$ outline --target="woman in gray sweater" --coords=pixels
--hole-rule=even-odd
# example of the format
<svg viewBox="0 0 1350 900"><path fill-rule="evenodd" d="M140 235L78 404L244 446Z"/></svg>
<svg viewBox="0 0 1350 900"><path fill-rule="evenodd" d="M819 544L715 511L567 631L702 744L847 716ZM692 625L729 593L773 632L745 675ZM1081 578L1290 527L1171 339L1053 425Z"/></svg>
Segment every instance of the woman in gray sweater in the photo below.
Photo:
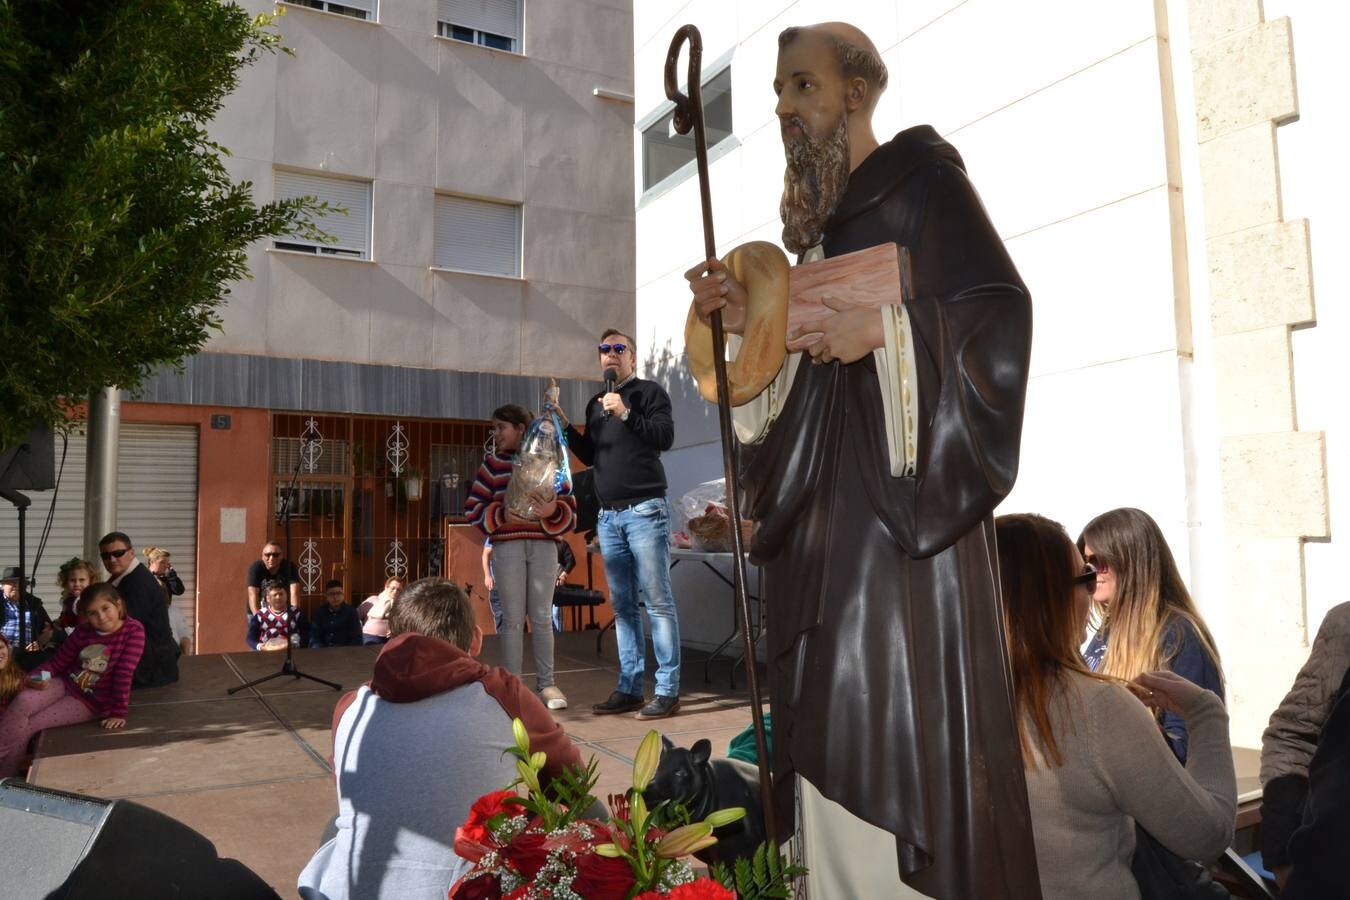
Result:
<svg viewBox="0 0 1350 900"><path fill-rule="evenodd" d="M1088 672L1080 653L1095 576L1061 525L1036 515L1009 515L995 520L1008 646L1043 898L1136 899L1141 895L1130 871L1137 822L1167 848L1186 859L1216 859L1233 839L1236 787L1225 706L1216 695L1170 672L1144 673L1128 685ZM1183 715L1190 731L1190 754L1184 768L1170 750L1149 707Z"/></svg>

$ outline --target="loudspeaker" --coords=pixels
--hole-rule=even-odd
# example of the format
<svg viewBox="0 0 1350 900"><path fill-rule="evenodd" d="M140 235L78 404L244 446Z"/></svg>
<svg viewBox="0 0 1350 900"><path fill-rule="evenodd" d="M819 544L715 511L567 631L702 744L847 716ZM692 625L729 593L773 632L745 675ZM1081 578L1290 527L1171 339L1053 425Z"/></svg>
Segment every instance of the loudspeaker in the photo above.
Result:
<svg viewBox="0 0 1350 900"><path fill-rule="evenodd" d="M121 898L219 898L225 900L279 897L275 891L237 860L219 858L210 840L168 816L127 800L109 801L37 786L13 778L0 781L0 891L9 900L117 900Z"/></svg>
<svg viewBox="0 0 1350 900"><path fill-rule="evenodd" d="M43 425L32 430L19 445L0 451L0 489L31 491L52 490L55 486L55 462L53 433Z"/></svg>

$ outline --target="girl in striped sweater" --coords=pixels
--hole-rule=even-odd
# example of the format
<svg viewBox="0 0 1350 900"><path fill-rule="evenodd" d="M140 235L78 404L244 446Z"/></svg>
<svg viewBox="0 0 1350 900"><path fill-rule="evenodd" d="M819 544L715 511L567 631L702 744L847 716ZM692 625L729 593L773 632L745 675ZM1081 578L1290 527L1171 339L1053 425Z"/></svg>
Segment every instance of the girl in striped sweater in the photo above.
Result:
<svg viewBox="0 0 1350 900"><path fill-rule="evenodd" d="M523 624L526 613L530 617L537 689L549 709L566 708L566 696L554 685L553 660L552 601L558 566L554 537L564 535L573 528L575 503L569 494L556 495L547 487L531 497L540 513L540 519L524 519L507 510L505 502L507 487L513 474L513 459L532 417L529 411L517 405L505 405L492 413L494 448L484 457L466 502L465 516L492 540L494 576L502 607L501 642L504 666L513 673L520 674L523 651Z"/></svg>
<svg viewBox="0 0 1350 900"><path fill-rule="evenodd" d="M53 658L29 674L29 689L19 693L0 717L0 777L18 775L30 738L41 730L100 718L105 729L119 729L125 727L132 677L143 650L145 633L140 623L126 614L125 604L115 586L103 582L86 588L75 605L80 621ZM42 673L48 673L50 680L43 680Z"/></svg>

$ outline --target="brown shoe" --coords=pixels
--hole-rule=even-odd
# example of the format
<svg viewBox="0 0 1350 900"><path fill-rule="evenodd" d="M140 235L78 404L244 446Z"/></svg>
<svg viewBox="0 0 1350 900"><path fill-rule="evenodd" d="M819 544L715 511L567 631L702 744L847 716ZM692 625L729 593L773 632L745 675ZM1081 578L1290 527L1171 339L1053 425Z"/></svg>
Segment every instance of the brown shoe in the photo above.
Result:
<svg viewBox="0 0 1350 900"><path fill-rule="evenodd" d="M636 718L641 720L662 719L672 715L678 711L680 704L678 695L667 696L657 695L638 712Z"/></svg>
<svg viewBox="0 0 1350 900"><path fill-rule="evenodd" d="M615 690L605 702L595 704L591 707L593 714L600 715L616 714L630 712L642 708L645 699L640 695L632 695Z"/></svg>

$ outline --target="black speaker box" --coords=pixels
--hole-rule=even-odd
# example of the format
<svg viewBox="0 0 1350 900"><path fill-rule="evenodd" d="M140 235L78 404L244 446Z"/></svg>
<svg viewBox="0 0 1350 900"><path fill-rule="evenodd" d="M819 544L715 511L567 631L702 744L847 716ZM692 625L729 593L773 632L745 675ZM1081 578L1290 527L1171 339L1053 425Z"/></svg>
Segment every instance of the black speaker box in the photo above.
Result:
<svg viewBox="0 0 1350 900"><path fill-rule="evenodd" d="M31 491L52 490L55 486L55 462L53 433L44 426L36 428L17 446L0 451L0 489Z"/></svg>
<svg viewBox="0 0 1350 900"><path fill-rule="evenodd" d="M0 780L0 893L8 900L107 900L163 898L219 898L223 900L277 899L278 894L239 861L219 858L210 840L168 816L127 800L109 801L32 785L14 778Z"/></svg>

